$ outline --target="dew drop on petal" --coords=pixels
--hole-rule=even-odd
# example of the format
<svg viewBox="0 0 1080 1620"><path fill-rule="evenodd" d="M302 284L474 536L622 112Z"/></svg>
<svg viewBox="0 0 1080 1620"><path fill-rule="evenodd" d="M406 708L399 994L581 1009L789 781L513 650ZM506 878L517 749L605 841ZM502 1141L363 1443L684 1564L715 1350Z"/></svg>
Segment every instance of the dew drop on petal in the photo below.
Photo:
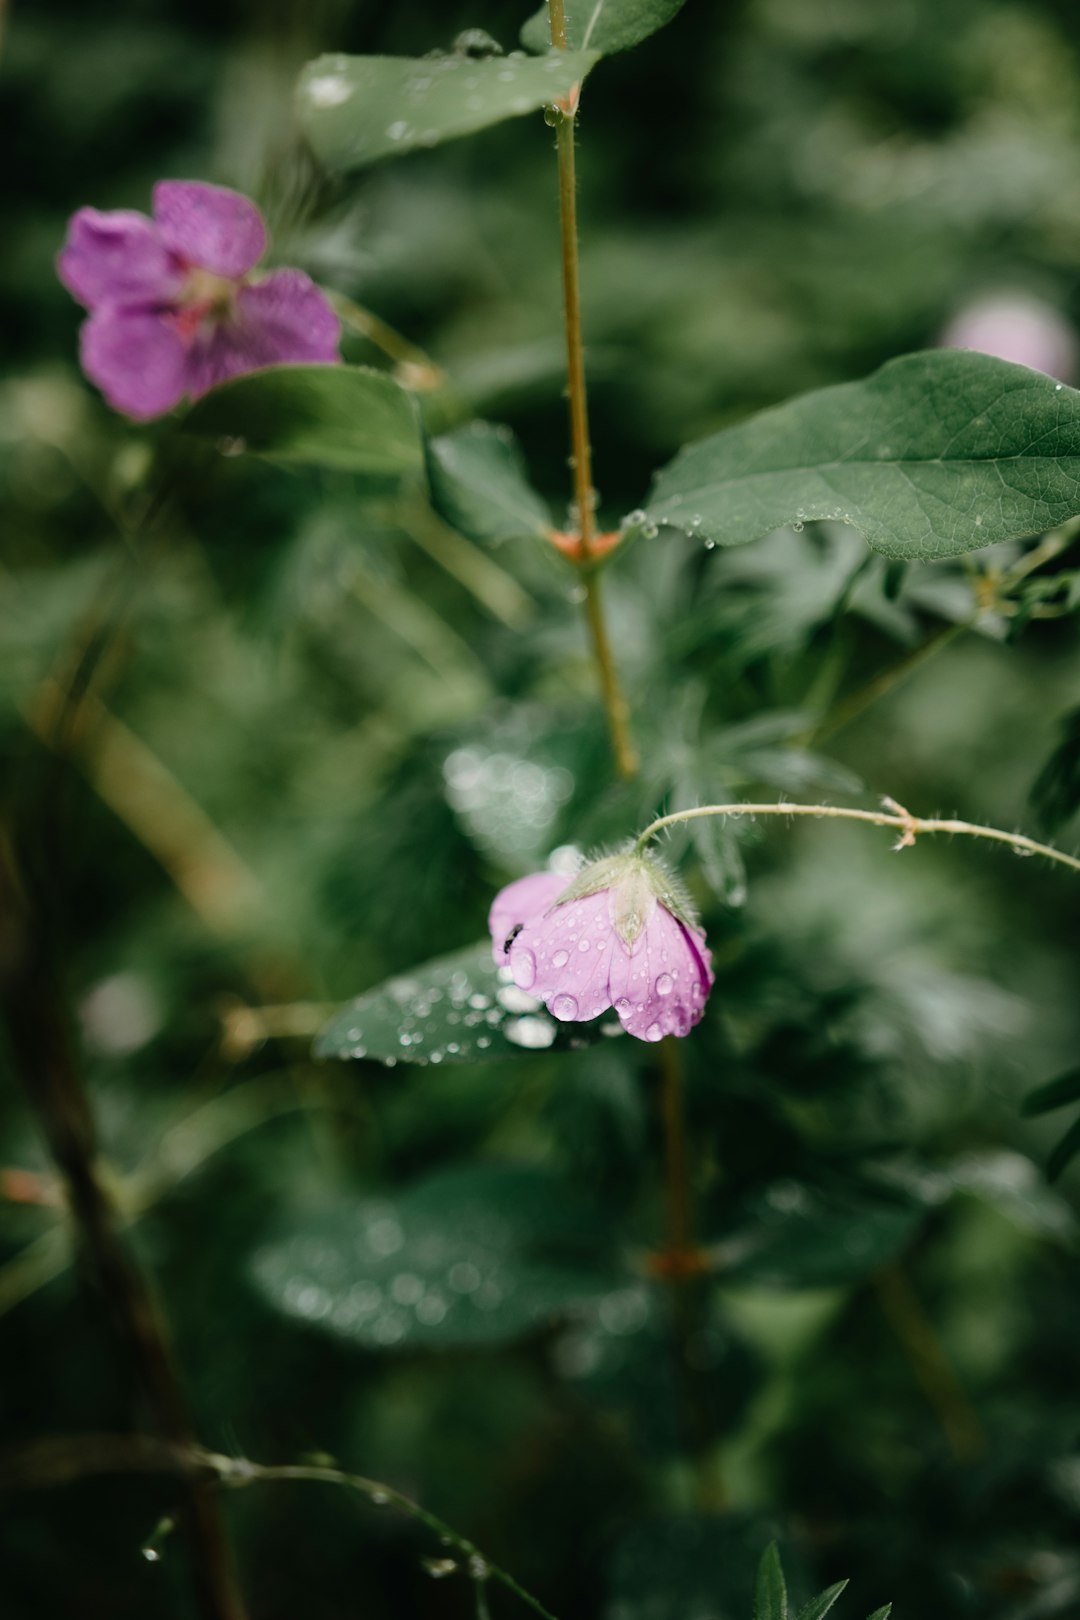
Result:
<svg viewBox="0 0 1080 1620"><path fill-rule="evenodd" d="M674 987L674 982L671 974L665 972L658 976L654 988L657 995L663 997L670 995Z"/></svg>
<svg viewBox="0 0 1080 1620"><path fill-rule="evenodd" d="M552 956L552 966L556 968L561 968L565 966L569 959L569 953L565 950L559 950Z"/></svg>
<svg viewBox="0 0 1080 1620"><path fill-rule="evenodd" d="M662 1037L662 1030L659 1023L655 1022L648 1026L645 1033L645 1039L650 1042L658 1042Z"/></svg>
<svg viewBox="0 0 1080 1620"><path fill-rule="evenodd" d="M526 947L522 947L519 951L515 952L513 964L515 980L518 987L523 990L528 990L536 980L536 960L532 951Z"/></svg>
<svg viewBox="0 0 1080 1620"><path fill-rule="evenodd" d="M555 1017L563 1021L571 1021L578 1018L578 1003L573 996L566 994L560 994L554 998L550 1005L550 1010Z"/></svg>
<svg viewBox="0 0 1080 1620"><path fill-rule="evenodd" d="M587 952L590 948L590 943L588 939L583 936L578 943L578 950L581 952Z"/></svg>

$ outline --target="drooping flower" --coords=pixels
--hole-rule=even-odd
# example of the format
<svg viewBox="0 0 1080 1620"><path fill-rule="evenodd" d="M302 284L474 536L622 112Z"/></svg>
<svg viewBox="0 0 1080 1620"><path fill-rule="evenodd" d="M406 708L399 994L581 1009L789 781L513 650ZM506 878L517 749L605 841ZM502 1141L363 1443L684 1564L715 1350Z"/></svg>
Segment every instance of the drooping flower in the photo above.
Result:
<svg viewBox="0 0 1080 1620"><path fill-rule="evenodd" d="M81 364L112 407L138 419L149 419L171 410L185 395L195 398L226 379L279 362L336 362L341 324L324 294L302 270L278 268L256 281L249 276L268 244L264 221L254 202L231 190L195 181L160 181L153 189L153 219L131 210L104 212L85 206L72 217L57 266L61 282L91 312L81 331Z"/></svg>
<svg viewBox="0 0 1080 1620"><path fill-rule="evenodd" d="M713 982L710 952L682 888L652 853L632 851L594 861L571 880L552 872L535 873L510 884L497 895L489 916L495 962L509 965L517 987L543 1000L554 1018L583 1022L613 1007L626 1031L640 1039L654 1042L666 1035L684 1036L701 1017Z"/></svg>

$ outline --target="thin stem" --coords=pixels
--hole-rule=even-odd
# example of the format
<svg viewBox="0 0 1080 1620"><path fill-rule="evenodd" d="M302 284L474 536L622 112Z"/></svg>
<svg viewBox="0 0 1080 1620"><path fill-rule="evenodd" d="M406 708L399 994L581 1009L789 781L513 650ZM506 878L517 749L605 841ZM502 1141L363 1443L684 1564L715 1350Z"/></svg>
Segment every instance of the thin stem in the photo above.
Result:
<svg viewBox="0 0 1080 1620"><path fill-rule="evenodd" d="M10 849L0 859L0 897L7 927L7 944L0 993L12 1053L63 1180L72 1219L138 1383L161 1434L176 1446L194 1447L196 1439L164 1323L150 1287L123 1243L100 1158L95 1122L76 1062L58 989L54 948L46 925L47 905L40 893L29 894L25 873L17 871ZM196 1602L204 1620L244 1620L245 1614L217 1501L205 1483L190 1479L180 1515L188 1546Z"/></svg>
<svg viewBox="0 0 1080 1620"><path fill-rule="evenodd" d="M909 1278L898 1264L881 1268L874 1278L874 1287L882 1310L904 1350L915 1377L937 1415L948 1444L958 1460L969 1460L985 1449L986 1441L979 1419Z"/></svg>
<svg viewBox="0 0 1080 1620"><path fill-rule="evenodd" d="M905 681L928 661L973 627L974 621L945 624L928 637L926 641L908 652L840 702L799 740L808 744L817 744L845 728L875 703Z"/></svg>
<svg viewBox="0 0 1080 1620"><path fill-rule="evenodd" d="M738 803L698 807L671 813L655 820L637 838L634 848L641 850L661 829L687 821L712 816L735 817L765 815L849 820L896 829L902 834L895 848L911 847L919 834L940 833L974 837L1004 844L1025 855L1037 855L1080 872L1080 859L1023 835L954 819L924 818L915 817L889 798L884 803L893 807L893 812L878 812L826 805L808 805L789 803Z"/></svg>
<svg viewBox="0 0 1080 1620"><path fill-rule="evenodd" d="M415 390L430 390L442 386L446 380L444 372L428 354L372 312L339 293L331 292L328 296L344 324L370 342L394 363L399 379Z"/></svg>
<svg viewBox="0 0 1080 1620"><path fill-rule="evenodd" d="M593 487L582 326L576 200L575 113L572 109L574 92L569 107L556 108L562 264L573 485L580 545L580 561L584 568L584 606L606 710L617 772L626 779L636 775L638 763L630 733L629 708L619 683L603 616L599 580L587 567L593 559L595 537L595 492ZM548 0L552 46L567 50L567 39L564 0Z"/></svg>
<svg viewBox="0 0 1080 1620"><path fill-rule="evenodd" d="M681 1053L677 1039L669 1036L662 1041L660 1051L662 1082L661 1106L665 1144L665 1173L667 1212L667 1237L669 1250L676 1255L685 1254L691 1246L692 1236L691 1198L689 1185L684 1093Z"/></svg>
<svg viewBox="0 0 1080 1620"><path fill-rule="evenodd" d="M99 1474L148 1473L176 1473L205 1482L208 1477L227 1487L245 1487L255 1483L313 1483L340 1487L365 1497L374 1507L393 1507L435 1533L443 1546L452 1547L466 1562L466 1572L479 1584L490 1578L498 1581L544 1620L555 1620L549 1611L506 1571L490 1560L475 1544L433 1513L387 1484L330 1466L298 1465L261 1465L250 1460L211 1452L197 1446L163 1442L146 1435L119 1436L106 1434L51 1438L0 1459L0 1489L48 1487Z"/></svg>
<svg viewBox="0 0 1080 1620"><path fill-rule="evenodd" d="M693 1466L698 1508L714 1512L726 1504L725 1490L715 1467L708 1464L709 1433L705 1385L692 1360L693 1345L703 1326L703 1298L701 1288L701 1257L693 1250L693 1205L686 1121L682 1051L678 1039L668 1036L660 1043L661 1105L664 1138L666 1213L666 1248L661 1261L670 1295L674 1383L686 1453Z"/></svg>
<svg viewBox="0 0 1080 1620"><path fill-rule="evenodd" d="M599 577L593 573L584 579L586 619L592 635L595 658L606 710L617 772L623 779L631 779L637 774L638 760L630 729L630 709L620 685L607 634L601 603Z"/></svg>

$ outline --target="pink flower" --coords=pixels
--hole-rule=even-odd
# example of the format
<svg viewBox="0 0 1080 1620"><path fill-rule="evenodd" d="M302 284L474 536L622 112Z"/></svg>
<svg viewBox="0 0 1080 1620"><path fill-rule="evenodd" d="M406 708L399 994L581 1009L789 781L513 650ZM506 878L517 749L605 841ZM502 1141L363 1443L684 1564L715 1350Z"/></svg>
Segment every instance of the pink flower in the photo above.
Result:
<svg viewBox="0 0 1080 1620"><path fill-rule="evenodd" d="M81 331L81 364L112 406L134 418L147 419L166 413L186 395L195 398L228 378L275 363L337 360L341 326L327 299L303 271L279 269L254 282L248 276L266 248L266 229L257 206L237 192L195 181L160 181L153 190L153 219L132 211L101 212L85 206L73 216L57 265L61 281L91 312Z"/></svg>
<svg viewBox="0 0 1080 1620"><path fill-rule="evenodd" d="M657 1041L667 1034L683 1036L700 1020L714 977L703 931L695 925L686 895L653 854L634 851L593 862L571 880L551 872L536 873L510 884L497 895L489 916L495 962L510 965L516 986L542 999L556 1020L588 1020L613 1007L626 1031L642 1040Z"/></svg>

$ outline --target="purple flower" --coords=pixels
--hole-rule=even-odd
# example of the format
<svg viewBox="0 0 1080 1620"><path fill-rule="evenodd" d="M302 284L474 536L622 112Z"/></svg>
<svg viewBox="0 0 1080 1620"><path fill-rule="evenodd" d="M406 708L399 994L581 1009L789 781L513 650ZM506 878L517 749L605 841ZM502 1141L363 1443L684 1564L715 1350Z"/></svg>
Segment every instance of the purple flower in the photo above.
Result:
<svg viewBox="0 0 1080 1620"><path fill-rule="evenodd" d="M81 331L82 368L113 407L139 420L165 414L186 395L195 398L230 377L279 362L336 362L341 325L325 296L303 271L279 269L254 282L247 278L267 246L266 228L256 205L235 191L194 181L160 181L153 190L153 219L132 211L101 212L85 206L73 216L56 267L65 286L91 312Z"/></svg>
<svg viewBox="0 0 1080 1620"><path fill-rule="evenodd" d="M510 965L516 986L542 999L554 1017L564 1021L588 1020L613 1007L626 1031L642 1040L656 1041L667 1035L684 1036L701 1017L714 979L704 933L694 923L688 900L675 881L653 854L634 851L595 861L571 880L551 872L536 873L510 884L497 895L489 916L495 962Z"/></svg>

